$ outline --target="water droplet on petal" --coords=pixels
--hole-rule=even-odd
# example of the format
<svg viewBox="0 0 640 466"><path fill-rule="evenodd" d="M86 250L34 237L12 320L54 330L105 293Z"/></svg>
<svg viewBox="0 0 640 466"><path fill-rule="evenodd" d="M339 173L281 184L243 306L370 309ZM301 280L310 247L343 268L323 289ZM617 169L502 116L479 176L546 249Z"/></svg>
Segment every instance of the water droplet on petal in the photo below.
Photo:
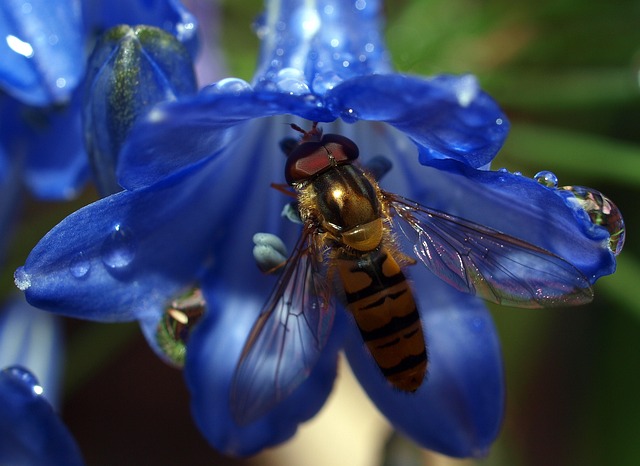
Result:
<svg viewBox="0 0 640 466"><path fill-rule="evenodd" d="M21 291L25 291L27 289L31 286L31 279L29 274L25 271L23 267L19 267L14 274L14 283Z"/></svg>
<svg viewBox="0 0 640 466"><path fill-rule="evenodd" d="M21 366L12 366L3 370L4 374L8 375L15 380L31 391L36 395L42 395L44 391L37 378L35 375L23 367Z"/></svg>
<svg viewBox="0 0 640 466"><path fill-rule="evenodd" d="M308 94L310 91L304 75L302 71L296 68L291 67L287 67L280 70L275 77L278 89L282 91L287 92L293 95L297 95Z"/></svg>
<svg viewBox="0 0 640 466"><path fill-rule="evenodd" d="M223 93L228 94L239 95L243 93L252 91L251 85L247 82L241 79L237 78L225 78L212 85L209 86L202 91L208 93L221 94Z"/></svg>
<svg viewBox="0 0 640 466"><path fill-rule="evenodd" d="M111 273L115 273L124 272L129 266L135 257L136 247L133 236L129 229L119 224L114 227L112 232L108 235L103 244L101 250L103 263Z"/></svg>
<svg viewBox="0 0 640 466"><path fill-rule="evenodd" d="M292 67L285 67L278 71L276 77L277 80L290 79L300 80L304 80L304 74L300 69Z"/></svg>
<svg viewBox="0 0 640 466"><path fill-rule="evenodd" d="M82 278L87 276L91 266L90 261L88 260L83 252L79 252L76 256L72 261L69 267L69 270L72 276L76 278Z"/></svg>
<svg viewBox="0 0 640 466"><path fill-rule="evenodd" d="M186 347L190 333L199 320L204 314L206 310L206 304L201 289L197 287L193 287L185 293L180 294L179 296L169 302L165 308L165 312L158 325L156 336L158 344L167 358L177 366L183 367L186 355Z"/></svg>
<svg viewBox="0 0 640 466"><path fill-rule="evenodd" d="M553 188L557 187L558 183L558 178L553 172L549 171L541 171L534 175L534 180L546 187Z"/></svg>
<svg viewBox="0 0 640 466"><path fill-rule="evenodd" d="M278 90L288 93L292 95L301 95L310 93L309 87L306 82L295 79L286 78L277 82L277 86Z"/></svg>
<svg viewBox="0 0 640 466"><path fill-rule="evenodd" d="M564 198L576 205L585 212L593 224L606 228L610 235L609 244L610 250L616 255L620 254L623 248L625 239L625 227L623 218L620 211L614 203L600 192L592 188L581 186L565 186L558 188L558 192L572 193L572 197Z"/></svg>

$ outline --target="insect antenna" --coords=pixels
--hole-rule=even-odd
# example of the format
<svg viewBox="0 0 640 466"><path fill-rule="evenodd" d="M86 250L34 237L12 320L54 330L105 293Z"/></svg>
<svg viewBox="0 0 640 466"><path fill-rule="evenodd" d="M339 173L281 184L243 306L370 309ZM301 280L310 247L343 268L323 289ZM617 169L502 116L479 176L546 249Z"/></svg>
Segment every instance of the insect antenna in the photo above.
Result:
<svg viewBox="0 0 640 466"><path fill-rule="evenodd" d="M303 134L302 138L300 139L300 143L312 141L320 141L322 137L323 132L321 128L318 128L318 122L314 121L310 130L308 132L299 126L293 123L290 124L290 127L296 131Z"/></svg>

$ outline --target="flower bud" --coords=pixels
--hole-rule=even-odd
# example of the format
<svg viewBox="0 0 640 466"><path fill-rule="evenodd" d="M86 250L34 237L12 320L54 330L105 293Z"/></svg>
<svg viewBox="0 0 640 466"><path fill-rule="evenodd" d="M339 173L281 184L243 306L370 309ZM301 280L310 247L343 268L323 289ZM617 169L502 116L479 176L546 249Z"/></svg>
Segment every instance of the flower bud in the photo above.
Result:
<svg viewBox="0 0 640 466"><path fill-rule="evenodd" d="M83 110L83 121L85 142L99 190L104 196L121 190L116 180L115 171L119 151L136 120L158 102L173 100L196 91L196 83L191 56L183 45L172 35L156 27L120 25L108 30L98 42L89 60L85 88L85 100Z"/></svg>

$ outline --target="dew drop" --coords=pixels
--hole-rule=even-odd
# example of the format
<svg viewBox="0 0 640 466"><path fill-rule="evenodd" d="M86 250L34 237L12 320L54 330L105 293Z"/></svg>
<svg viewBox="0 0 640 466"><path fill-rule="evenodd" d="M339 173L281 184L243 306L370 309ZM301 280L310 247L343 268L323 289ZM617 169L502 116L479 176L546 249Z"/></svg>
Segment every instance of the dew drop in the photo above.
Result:
<svg viewBox="0 0 640 466"><path fill-rule="evenodd" d="M19 267L14 274L14 282L17 287L22 291L27 290L31 285L31 279L29 274L25 271L23 267Z"/></svg>
<svg viewBox="0 0 640 466"><path fill-rule="evenodd" d="M38 380L36 376L28 370L21 366L11 366L3 370L3 374L7 375L13 379L18 382L31 391L36 395L42 395L44 391Z"/></svg>
<svg viewBox="0 0 640 466"><path fill-rule="evenodd" d="M222 94L228 94L239 95L246 92L250 92L252 89L251 85L247 82L241 79L237 78L225 78L210 86L206 89L205 93Z"/></svg>
<svg viewBox="0 0 640 466"><path fill-rule="evenodd" d="M566 198L570 203L575 204L585 212L593 224L604 227L610 233L609 246L610 250L616 255L619 255L623 248L626 234L624 221L620 211L614 203L600 192L592 188L581 186L565 186L558 188L558 192L569 192L573 197Z"/></svg>
<svg viewBox="0 0 640 466"><path fill-rule="evenodd" d="M103 262L110 272L116 272L125 271L134 259L136 250L135 243L133 236L129 229L119 224L114 227L112 232L108 235L103 244L101 250Z"/></svg>
<svg viewBox="0 0 640 466"><path fill-rule="evenodd" d="M275 78L276 83L279 90L295 95L308 94L310 91L303 72L297 68L287 67L280 70L277 74Z"/></svg>
<svg viewBox="0 0 640 466"><path fill-rule="evenodd" d="M558 178L553 172L549 171L540 171L534 175L534 180L546 187L553 188L557 187L558 183Z"/></svg>
<svg viewBox="0 0 640 466"><path fill-rule="evenodd" d="M73 260L69 266L69 270L72 276L76 278L82 278L87 276L91 266L90 261L88 260L83 252L79 252Z"/></svg>
<svg viewBox="0 0 640 466"><path fill-rule="evenodd" d="M275 77L279 80L285 79L289 79L304 80L304 74L300 69L292 67L288 67L280 69Z"/></svg>
<svg viewBox="0 0 640 466"><path fill-rule="evenodd" d="M164 314L158 325L156 337L159 346L162 350L167 358L178 367L183 367L186 355L186 348L189 336L194 327L206 311L206 303L199 287L193 287L186 292L179 295L175 298L170 300L166 306Z"/></svg>
<svg viewBox="0 0 640 466"><path fill-rule="evenodd" d="M296 79L287 78L277 81L277 88L281 91L286 92L292 95L301 95L310 93L309 87L306 82Z"/></svg>

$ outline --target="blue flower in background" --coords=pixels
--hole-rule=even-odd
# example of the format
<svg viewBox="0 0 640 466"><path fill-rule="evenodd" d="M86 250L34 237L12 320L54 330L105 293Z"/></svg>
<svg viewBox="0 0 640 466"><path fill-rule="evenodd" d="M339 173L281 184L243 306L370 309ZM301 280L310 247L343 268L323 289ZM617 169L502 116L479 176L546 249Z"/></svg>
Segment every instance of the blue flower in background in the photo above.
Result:
<svg viewBox="0 0 640 466"><path fill-rule="evenodd" d="M197 42L197 24L193 16L176 0L132 1L93 1L63 0L54 2L39 0L26 2L13 0L0 4L0 36L6 39L0 45L0 88L5 94L0 93L0 145L9 157L24 170L25 183L36 196L45 199L64 199L73 197L86 181L89 173L83 138L81 116L83 84L87 54L92 48L97 36L107 29L119 24L148 24L163 28L177 37L195 57Z"/></svg>
<svg viewBox="0 0 640 466"><path fill-rule="evenodd" d="M23 296L16 296L0 309L0 368L10 367L15 365L25 367L35 374L44 390L44 395L53 406L59 406L63 351L62 342L63 337L62 326L59 318L28 305Z"/></svg>
<svg viewBox="0 0 640 466"><path fill-rule="evenodd" d="M59 320L52 315L33 308L20 296L10 301L0 312L0 433L0 464L29 466L39 464L64 465L79 465L84 464L75 441L54 410L58 407L62 364L62 331Z"/></svg>
<svg viewBox="0 0 640 466"><path fill-rule="evenodd" d="M0 464L27 466L45 464L55 466L79 466L84 464L79 448L67 428L57 416L51 406L43 395L43 388L32 373L20 366L11 366L0 371L0 430L3 434L0 438Z"/></svg>
<svg viewBox="0 0 640 466"><path fill-rule="evenodd" d="M313 416L325 402L336 375L336 355L342 348L366 392L396 427L424 446L453 456L482 455L496 438L503 414L504 392L500 348L491 318L481 300L458 292L422 267L409 268L429 347L430 366L427 382L410 397L392 388L373 365L355 326L339 312L323 353L307 379L290 396L263 417L243 427L233 421L229 405L231 381L243 346L276 279L261 275L252 256L252 236L258 232L272 232L292 246L300 233L299 227L279 216L287 200L269 185L284 181L284 160L278 144L291 135L290 122L306 128L318 120L326 133L343 134L358 144L363 162L376 155L385 155L395 166L380 184L386 190L521 238L565 258L592 281L613 271L616 263L607 245L608 231L579 220L558 193L528 178L487 168L509 132L507 118L470 76L422 78L393 74L380 34L380 6L376 1L324 2L271 1L255 29L263 42L258 69L252 85L231 77L207 87L196 96L156 107L133 129L118 162L118 182L126 189L86 207L66 218L42 239L14 278L32 304L54 312L99 321L138 320L151 346L167 361L184 365L195 421L211 444L223 452L244 456L292 437L299 423Z"/></svg>

